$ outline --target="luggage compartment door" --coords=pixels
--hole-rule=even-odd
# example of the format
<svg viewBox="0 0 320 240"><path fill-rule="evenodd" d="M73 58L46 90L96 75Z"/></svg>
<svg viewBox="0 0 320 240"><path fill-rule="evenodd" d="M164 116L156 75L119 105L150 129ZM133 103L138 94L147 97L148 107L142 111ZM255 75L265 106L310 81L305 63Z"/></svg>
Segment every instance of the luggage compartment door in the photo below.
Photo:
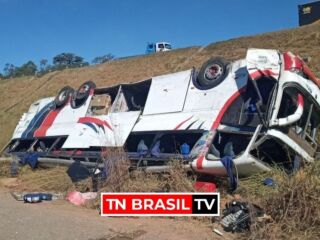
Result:
<svg viewBox="0 0 320 240"><path fill-rule="evenodd" d="M189 71L185 71L152 78L152 82L144 110L142 115L147 115L165 113L179 112L183 110L184 105L189 84L191 77L191 70L187 70Z"/></svg>

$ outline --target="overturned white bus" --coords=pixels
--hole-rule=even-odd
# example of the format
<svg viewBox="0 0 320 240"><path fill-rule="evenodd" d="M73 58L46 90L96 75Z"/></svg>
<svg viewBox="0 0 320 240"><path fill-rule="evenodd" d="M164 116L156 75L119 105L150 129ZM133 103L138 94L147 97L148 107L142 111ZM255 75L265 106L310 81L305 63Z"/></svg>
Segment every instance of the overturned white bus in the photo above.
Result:
<svg viewBox="0 0 320 240"><path fill-rule="evenodd" d="M320 82L301 59L289 52L281 53L276 50L248 49L246 59L230 62L220 58L213 58L204 63L200 70L193 69L156 77L135 83L96 89L94 82L85 82L76 92L70 87L64 87L56 97L45 98L33 103L27 113L23 114L6 149L6 153L20 156L32 152L37 152L40 156L39 160L68 163L78 160L89 166L93 166L101 157L101 151L123 146L133 167L153 171L161 171L167 168L168 160L182 158L186 166L198 172L216 175L226 175L226 170L220 160L225 156L231 157L239 175L244 176L261 171L269 170L273 164L279 165L289 170L297 167L297 160L309 162L314 160L318 147L318 130L320 122Z"/></svg>

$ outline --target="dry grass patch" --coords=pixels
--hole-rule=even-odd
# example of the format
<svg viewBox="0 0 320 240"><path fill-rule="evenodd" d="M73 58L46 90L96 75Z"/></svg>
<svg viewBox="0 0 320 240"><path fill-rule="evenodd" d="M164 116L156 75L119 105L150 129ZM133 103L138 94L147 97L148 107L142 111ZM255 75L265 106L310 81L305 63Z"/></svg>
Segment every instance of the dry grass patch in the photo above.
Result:
<svg viewBox="0 0 320 240"><path fill-rule="evenodd" d="M173 160L169 165L172 167L167 172L163 173L149 173L141 171L132 172L129 179L123 183L121 191L126 192L195 192L193 185L195 181L195 177L189 175L185 168L183 167L182 163L177 160Z"/></svg>
<svg viewBox="0 0 320 240"><path fill-rule="evenodd" d="M168 172L162 173L148 173L144 171L138 171L129 172L130 163L124 151L120 149L116 149L113 151L109 151L104 155L105 161L108 171L108 176L104 181L100 183L100 192L194 192L193 184L195 181L195 177L190 175L179 160L175 159L170 163L171 168ZM99 199L96 199L93 204L88 204L92 207L99 208Z"/></svg>
<svg viewBox="0 0 320 240"><path fill-rule="evenodd" d="M11 177L11 161L9 160L0 160L0 177Z"/></svg>
<svg viewBox="0 0 320 240"><path fill-rule="evenodd" d="M36 169L31 169L28 165L24 166L20 166L17 162L17 184L14 188L14 190L19 191L51 191L55 192L66 193L69 191L76 190L81 192L92 191L92 181L90 177L86 179L75 183L73 183L67 173L67 167L59 166L48 168L44 168L40 167ZM11 178L11 160L6 160L4 161L0 161L0 178Z"/></svg>
<svg viewBox="0 0 320 240"><path fill-rule="evenodd" d="M20 169L18 177L19 185L19 190L24 191L47 191L66 192L70 190L75 188L75 187L71 180L66 172L67 168L63 167L55 167L47 169L41 169L32 170L29 166L25 166Z"/></svg>
<svg viewBox="0 0 320 240"><path fill-rule="evenodd" d="M259 193L258 195L253 191L248 190L247 195L248 196L253 193L251 200L255 200L255 197L259 196L259 201L261 205L265 210L273 219L272 223L262 226L253 226L251 232L245 235L244 239L292 239L296 240L309 239L319 239L320 233L320 161L313 164L302 169L292 176L287 175L283 172L277 171L274 176L274 180L275 178L278 186L274 189L271 188L270 193Z"/></svg>
<svg viewBox="0 0 320 240"><path fill-rule="evenodd" d="M109 174L107 179L103 184L101 191L108 192L177 192L190 192L194 191L193 184L195 180L194 176L189 176L188 172L180 161L176 159L169 163L170 168L167 172L161 173L149 173L142 170L140 172L139 170L129 173L129 161L124 154L120 154L117 159L113 159L114 161L107 163L108 167Z"/></svg>
<svg viewBox="0 0 320 240"><path fill-rule="evenodd" d="M239 181L239 186L237 190L236 189L236 193L241 195L244 198L253 199L256 201L254 202L259 202L264 199L270 196L270 195L277 194L279 191L278 185L283 181L283 176L286 174L280 169L273 169L269 172L258 173L245 178L241 178ZM271 177L274 180L275 186L265 186L263 183L264 179L269 178Z"/></svg>

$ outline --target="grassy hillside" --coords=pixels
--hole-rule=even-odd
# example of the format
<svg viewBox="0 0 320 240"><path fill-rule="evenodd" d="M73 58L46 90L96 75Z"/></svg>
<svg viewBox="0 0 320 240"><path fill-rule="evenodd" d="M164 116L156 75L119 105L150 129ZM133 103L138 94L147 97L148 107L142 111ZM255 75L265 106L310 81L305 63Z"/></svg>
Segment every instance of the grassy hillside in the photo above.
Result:
<svg viewBox="0 0 320 240"><path fill-rule="evenodd" d="M309 64L319 77L320 73L320 22L311 25L293 29L240 38L211 44L205 47L194 47L176 50L169 52L153 54L134 58L123 59L95 66L91 66L78 69L70 69L50 73L39 78L35 77L21 78L0 81L0 90L1 94L0 109L0 149L9 140L16 125L22 113L26 111L32 102L42 97L53 96L65 85L69 85L76 88L83 82L87 80L92 80L96 83L98 87L124 82L131 82L144 79L158 75L191 68L192 66L199 67L204 61L213 56L222 56L230 60L234 60L245 56L246 49L250 47L261 48L272 48L279 49L283 51L289 50L302 56L311 56Z"/></svg>

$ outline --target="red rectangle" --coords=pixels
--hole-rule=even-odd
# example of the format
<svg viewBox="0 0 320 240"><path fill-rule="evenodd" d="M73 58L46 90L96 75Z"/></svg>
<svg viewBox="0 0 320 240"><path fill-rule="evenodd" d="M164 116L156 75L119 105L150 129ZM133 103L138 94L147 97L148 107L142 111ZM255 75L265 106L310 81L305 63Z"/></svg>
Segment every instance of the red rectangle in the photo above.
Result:
<svg viewBox="0 0 320 240"><path fill-rule="evenodd" d="M201 193L101 193L101 215L104 216L190 216L194 216L193 211L193 195L201 195ZM214 194L218 195L217 193Z"/></svg>

